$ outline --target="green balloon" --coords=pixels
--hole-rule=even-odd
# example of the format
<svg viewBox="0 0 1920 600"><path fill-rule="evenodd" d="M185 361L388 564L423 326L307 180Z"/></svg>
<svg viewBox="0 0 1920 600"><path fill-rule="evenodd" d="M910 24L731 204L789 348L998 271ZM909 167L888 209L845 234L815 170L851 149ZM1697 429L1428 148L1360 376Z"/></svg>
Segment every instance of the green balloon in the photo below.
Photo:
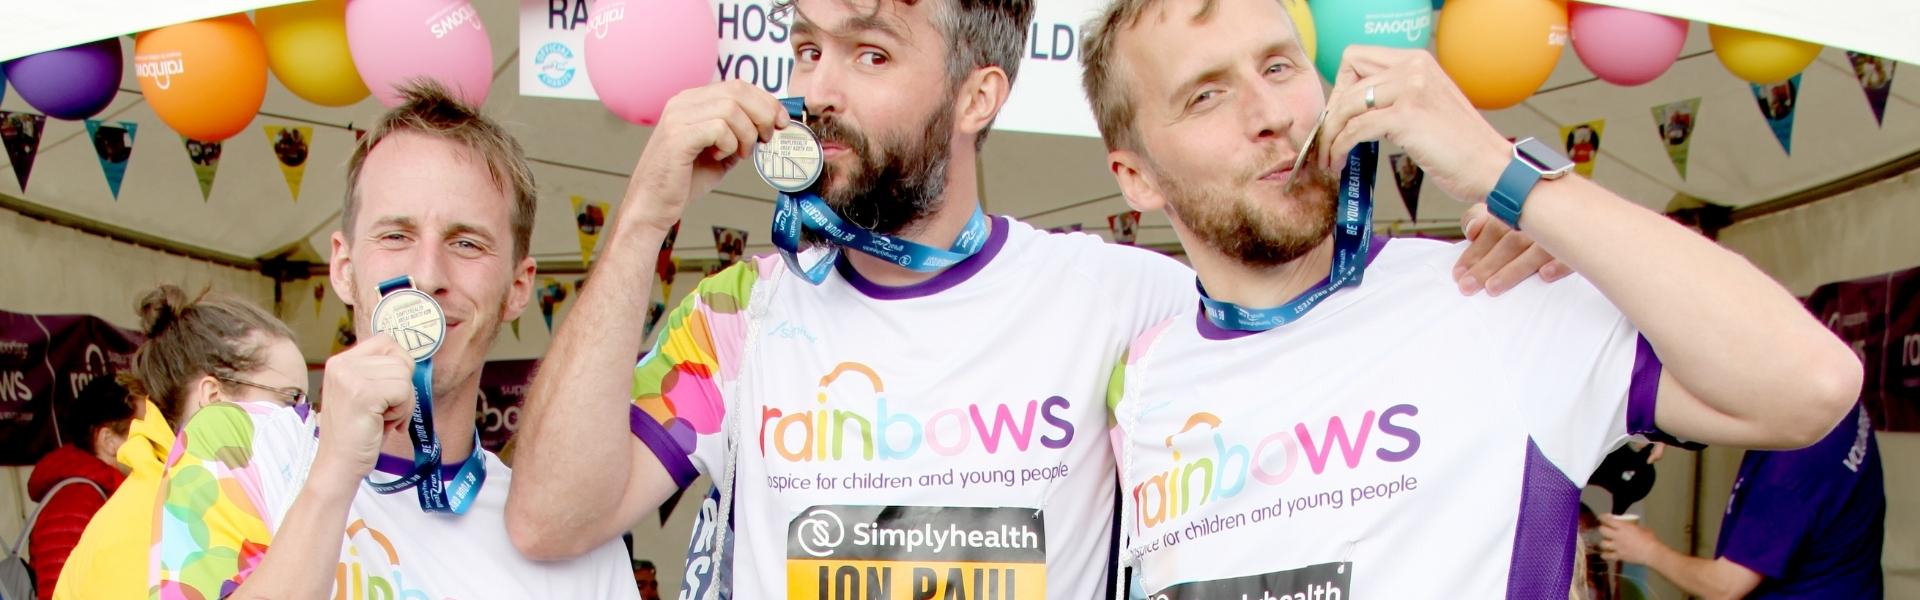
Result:
<svg viewBox="0 0 1920 600"><path fill-rule="evenodd" d="M1355 44L1404 48L1426 48L1431 44L1434 19L1433 0L1308 0L1318 36L1316 66L1326 80L1334 81L1346 47Z"/></svg>

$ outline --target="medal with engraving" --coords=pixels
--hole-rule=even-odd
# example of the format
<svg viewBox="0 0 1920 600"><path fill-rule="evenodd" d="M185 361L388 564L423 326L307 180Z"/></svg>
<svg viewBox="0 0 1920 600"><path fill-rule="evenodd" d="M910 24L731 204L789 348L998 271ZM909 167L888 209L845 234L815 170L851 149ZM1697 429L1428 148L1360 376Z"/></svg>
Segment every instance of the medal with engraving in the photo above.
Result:
<svg viewBox="0 0 1920 600"><path fill-rule="evenodd" d="M398 289L385 295L376 306L373 316L375 330L387 333L416 361L429 360L438 350L445 333L446 323L444 311L432 297L421 291L409 287Z"/></svg>
<svg viewBox="0 0 1920 600"><path fill-rule="evenodd" d="M416 489L423 511L465 514L486 478L477 429L472 451L456 472L442 473L442 449L433 426L433 358L442 344L447 329L444 309L429 295L413 287L411 277L401 276L380 283L379 288L383 296L373 313L374 330L391 336L416 363L412 378L416 401L409 422L409 437L414 449L414 469L406 475L390 481L376 481L370 477L367 482L378 493L391 494L410 489Z"/></svg>
<svg viewBox="0 0 1920 600"><path fill-rule="evenodd" d="M789 122L786 127L775 130L768 142L756 144L753 154L754 167L762 179L777 190L784 193L795 193L810 189L818 180L824 167L822 146L811 130L797 119Z"/></svg>
<svg viewBox="0 0 1920 600"><path fill-rule="evenodd" d="M816 191L824 166L824 155L819 142L807 125L804 98L789 98L780 100L791 118L786 127L775 131L770 142L757 145L754 154L755 167L766 182L778 191L771 230L774 244L792 271L815 285L825 281L844 246L917 272L932 272L947 268L979 252L992 232L987 216L978 207L950 248L942 250L883 233L877 233L843 218ZM810 266L803 266L798 258L806 230L825 238L824 251Z"/></svg>

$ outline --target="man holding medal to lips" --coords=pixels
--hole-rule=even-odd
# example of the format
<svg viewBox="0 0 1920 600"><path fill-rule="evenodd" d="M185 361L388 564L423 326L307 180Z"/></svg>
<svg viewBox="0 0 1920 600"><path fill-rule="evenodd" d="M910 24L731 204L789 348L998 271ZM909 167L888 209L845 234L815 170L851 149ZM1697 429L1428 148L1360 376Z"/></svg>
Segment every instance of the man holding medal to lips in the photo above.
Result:
<svg viewBox="0 0 1920 600"><path fill-rule="evenodd" d="M516 546L534 558L572 557L616 536L703 472L716 483L698 511L682 598L921 597L980 592L1014 598L1091 598L1103 593L1109 571L1115 483L1104 394L1112 364L1132 337L1195 300L1191 272L1167 257L1081 235L1050 235L1010 218L986 216L979 208L975 158L1016 74L1034 7L1020 0L800 0L775 2L775 12L792 17L793 97L782 101L745 82L723 82L683 92L668 103L640 158L592 280L560 328L530 392L517 440L516 475L507 521ZM658 247L690 201L706 193L738 162L748 162L779 193L773 216L776 254L745 261L704 280L666 320L654 347L636 364ZM1481 237L1493 252L1475 273L1522 280L1549 260L1504 230Z"/></svg>
<svg viewBox="0 0 1920 600"><path fill-rule="evenodd" d="M503 513L512 473L494 454L479 447L474 421L481 368L501 323L516 317L529 301L535 265L527 253L533 223L534 187L521 147L498 125L429 84L403 88L404 104L388 112L360 142L349 164L349 183L341 230L332 235L330 273L333 290L355 311L356 346L328 360L319 412L306 404L222 403L201 410L182 430L162 482L149 573L155 598L636 598L626 556L618 539L597 545L586 555L568 561L536 562L520 556L507 537Z"/></svg>
<svg viewBox="0 0 1920 600"><path fill-rule="evenodd" d="M1330 96L1301 46L1286 10L1273 0L1113 0L1083 38L1084 82L1122 191L1136 210L1165 210L1196 271L1203 296L1132 342L1107 395L1119 433L1125 559L1140 574L1138 593L1157 600L1232 598L1566 598L1570 589L1580 488L1610 449L1635 434L1750 447L1798 447L1820 440L1855 403L1863 372L1854 354L1778 285L1739 256L1569 171L1573 163L1533 138L1509 142L1480 116L1426 51L1347 47ZM1584 276L1551 285L1524 283L1492 300L1465 300L1449 272L1466 248L1430 240L1369 238L1372 179L1380 139L1396 143L1452 197L1489 204L1493 216L1525 232ZM1317 156L1310 167L1286 173L1288 163Z"/></svg>

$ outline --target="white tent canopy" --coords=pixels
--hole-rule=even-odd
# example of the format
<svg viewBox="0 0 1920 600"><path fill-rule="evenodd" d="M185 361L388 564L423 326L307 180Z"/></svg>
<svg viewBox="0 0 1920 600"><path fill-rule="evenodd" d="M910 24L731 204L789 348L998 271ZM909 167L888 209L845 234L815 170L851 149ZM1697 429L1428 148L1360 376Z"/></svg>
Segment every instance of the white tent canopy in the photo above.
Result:
<svg viewBox="0 0 1920 600"><path fill-rule="evenodd" d="M383 110L372 98L346 108L325 108L300 100L271 78L265 104L251 127L226 143L211 198L204 201L182 142L146 105L129 67L117 99L97 118L139 123L120 198L112 196L82 122L48 121L27 189L17 188L12 166L0 160L0 208L198 258L168 257L0 212L0 248L11 260L0 295L0 309L33 312L93 312L128 327L132 295L158 281L215 286L267 303L284 287L289 301L274 307L294 326L309 362L323 361L345 309L299 263L323 263L344 195L344 167L355 139L350 127L370 122ZM1850 197L1736 225L1724 239L1801 294L1817 284L1911 266L1920 260L1900 218L1911 223L1915 175L1887 179L1920 165L1920 74L1909 65L1895 78L1883 125L1877 125L1843 51L1829 48L1806 71L1800 86L1792 156L1775 141L1746 83L1727 73L1710 50L1704 25L1694 24L1680 61L1661 78L1640 87L1622 88L1596 80L1569 50L1538 94L1517 107L1487 114L1506 135L1558 140L1562 127L1604 118L1607 124L1593 177L1605 186L1655 210L1682 194L1736 207L1736 216L1748 216L1858 188ZM580 255L570 196L617 204L650 131L617 119L595 102L521 97L518 71L532 59L518 54L517 1L474 2L488 28L496 67L486 112L504 122L526 147L540 187L540 205L532 252L547 272L578 271ZM1096 139L997 130L981 158L982 201L989 212L1020 217L1042 227L1078 224L1104 235L1107 216L1127 210ZM709 227L726 226L750 231L748 252L766 253L773 192L750 171L741 168L687 211L675 254L696 259L716 256ZM1697 487L1689 464L1668 457L1648 522L1672 542L1692 528L1706 541L1717 524L1718 492L1732 484L1731 461L1726 454L1703 465ZM1889 468L1889 577L1912 591L1920 549L1911 532L1920 520L1920 483ZM1376 219L1381 230L1450 230L1464 206L1427 185L1417 223L1408 216L1389 172L1376 182ZM1687 178L1676 173L1657 130L1651 106L1700 97ZM311 154L298 201L292 199L263 126L312 126ZM0 56L6 56L15 28L57 17L77 6L120 5L117 0L11 5L0 23ZM536 309L527 310L524 327L500 336L492 358L537 358L549 338ZM1146 214L1138 241L1164 249L1176 242L1163 216ZM1808 19L1858 21L1860 13L1801 2ZM1912 456L1920 442L1914 434L1887 434L1886 456ZM677 556L691 510L684 508L659 546ZM0 534L18 530L11 513L26 503L0 496ZM193 11L236 0L177 0L173 7ZM282 260L294 262L295 273L273 272L281 281L254 274ZM0 110L36 112L9 89ZM684 294L698 274L685 273L674 288ZM677 576L677 565L658 556L665 576ZM300 298L310 289L322 294L321 306Z"/></svg>
<svg viewBox="0 0 1920 600"><path fill-rule="evenodd" d="M1920 79L1896 77L1884 124L1877 127L1844 53L1829 48L1806 72L1801 85L1793 155L1789 157L1772 137L1746 83L1729 74L1713 56L1702 25L1695 25L1681 60L1660 79L1640 87L1622 88L1593 79L1570 50L1542 91L1520 106L1487 115L1507 135L1558 140L1560 126L1600 119L1608 121L1594 179L1656 210L1681 193L1740 208L1758 205L1920 154ZM49 121L27 190L17 190L10 165L0 165L0 192L29 213L44 209L105 227L240 261L273 257L322 262L343 191L344 166L354 139L348 127L374 118L382 109L372 98L347 108L325 108L300 100L273 80L262 112L251 128L227 142L211 199L203 201L181 142L145 105L129 68L119 96L99 119L138 122L136 144L118 201L111 196L81 122ZM515 2L477 3L494 46L495 78L485 111L509 124L532 158L542 197L533 254L549 266L580 260L569 196L616 203L650 130L620 121L594 102L522 97L517 93L518 69L530 60L517 54ZM988 142L982 162L983 201L990 212L1023 217L1042 227L1080 223L1103 232L1107 216L1127 209L1105 167L1104 148L1096 139L997 131ZM747 229L750 252L765 252L772 191L742 168L688 211L676 253L684 257L712 257L709 225ZM1688 178L1682 180L1671 164L1653 122L1652 105L1701 97ZM312 125L312 153L299 201L292 201L262 129L266 125ZM1376 218L1386 231L1409 220L1390 175L1378 181ZM1445 227L1464 207L1427 186L1420 219ZM1141 244L1174 243L1163 217L1145 216ZM33 111L15 94L8 94L0 110Z"/></svg>

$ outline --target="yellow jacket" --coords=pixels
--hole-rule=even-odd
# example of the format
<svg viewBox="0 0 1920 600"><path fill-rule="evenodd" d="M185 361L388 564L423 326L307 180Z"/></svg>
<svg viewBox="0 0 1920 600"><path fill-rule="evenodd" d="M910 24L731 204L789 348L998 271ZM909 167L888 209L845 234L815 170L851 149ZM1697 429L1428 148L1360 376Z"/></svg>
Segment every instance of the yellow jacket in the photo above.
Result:
<svg viewBox="0 0 1920 600"><path fill-rule="evenodd" d="M68 560L53 593L55 600L77 600L111 598L148 598L148 568L157 493L167 459L176 438L157 406L148 401L143 417L131 423L126 441L117 452L116 460L131 469L128 477L89 523Z"/></svg>

